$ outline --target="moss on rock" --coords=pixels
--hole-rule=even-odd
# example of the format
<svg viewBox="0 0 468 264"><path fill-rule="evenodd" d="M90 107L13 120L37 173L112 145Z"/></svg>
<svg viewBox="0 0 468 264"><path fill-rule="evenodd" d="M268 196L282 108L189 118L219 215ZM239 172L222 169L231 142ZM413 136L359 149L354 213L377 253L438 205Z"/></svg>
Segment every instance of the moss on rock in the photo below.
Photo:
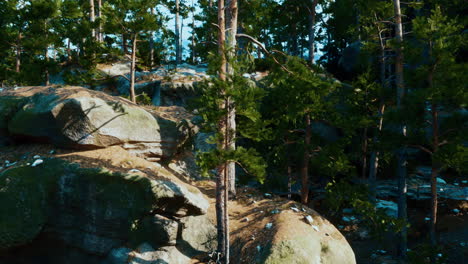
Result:
<svg viewBox="0 0 468 264"><path fill-rule="evenodd" d="M45 159L43 163L36 167L24 166L9 169L0 174L0 250L28 243L42 231L46 232L72 246L83 249L89 253L100 255L105 255L113 248L121 246L130 240L137 245L146 241L139 241L137 232L141 232L138 226L145 217L153 215L154 211L172 213L181 211L189 215L197 215L206 210L208 203L203 196L188 192L184 186L167 181L154 180L138 175L114 173L100 169L86 169L59 159ZM144 230L154 230L162 225L157 221L145 226Z"/></svg>
<svg viewBox="0 0 468 264"><path fill-rule="evenodd" d="M47 220L48 201L54 189L54 183L63 172L63 162L54 160L49 163L47 167L20 167L8 170L0 174L0 249L4 249L26 243L32 240L42 229Z"/></svg>
<svg viewBox="0 0 468 264"><path fill-rule="evenodd" d="M16 112L17 111L21 108L24 103L26 99L22 97L10 96L1 96L0 99L0 136L8 134L7 133L8 127L8 123Z"/></svg>

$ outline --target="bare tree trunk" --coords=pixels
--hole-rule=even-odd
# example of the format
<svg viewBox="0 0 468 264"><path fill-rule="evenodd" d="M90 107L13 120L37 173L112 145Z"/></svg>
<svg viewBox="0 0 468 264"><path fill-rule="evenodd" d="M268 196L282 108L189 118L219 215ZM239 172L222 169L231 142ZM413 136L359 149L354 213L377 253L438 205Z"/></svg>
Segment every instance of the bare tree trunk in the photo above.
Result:
<svg viewBox="0 0 468 264"><path fill-rule="evenodd" d="M226 233L225 224L224 220L225 216L226 201L224 193L226 192L225 179L225 174L224 172L225 170L222 165L218 171L218 175L216 179L216 205L217 227L217 236L218 246L217 251L221 254L221 258L224 259L226 246L225 243L226 242L225 237Z"/></svg>
<svg viewBox="0 0 468 264"><path fill-rule="evenodd" d="M439 166L432 160L431 179L431 203L430 226L430 237L431 245L435 248L437 245L436 231L437 217L438 202L437 191L437 175L439 170ZM432 104L431 108L432 116L433 141L433 155L438 152L439 140L438 112L436 104ZM435 257L435 253L431 258L431 259L434 264Z"/></svg>
<svg viewBox="0 0 468 264"><path fill-rule="evenodd" d="M20 73L21 61L21 51L22 47L21 45L22 33L19 33L16 46L16 56L15 69L16 73Z"/></svg>
<svg viewBox="0 0 468 264"><path fill-rule="evenodd" d="M291 199L292 185L292 173L291 164L288 164L287 170L288 178L288 199Z"/></svg>
<svg viewBox="0 0 468 264"><path fill-rule="evenodd" d="M102 0L98 0L98 1L97 17L99 18L98 33L96 37L97 41L99 42L103 42L103 35L102 20L101 22L102 16Z"/></svg>
<svg viewBox="0 0 468 264"><path fill-rule="evenodd" d="M91 23L94 24L95 20L95 9L94 0L89 0L90 6L90 21ZM96 31L94 25L93 25L92 26L92 37L95 38L96 36Z"/></svg>
<svg viewBox="0 0 468 264"><path fill-rule="evenodd" d="M431 181L431 202L430 225L430 232L429 230L431 244L434 249L437 245L436 229L437 219L438 202L437 185L437 175L440 169L439 163L438 165L432 156ZM439 147L439 125L437 104L433 102L431 105L432 127L432 140L433 150L432 155L437 154ZM428 85L431 90L433 87L433 81L435 66L433 66L430 71L428 77ZM435 251L431 255L431 263L436 263L436 256ZM429 52L432 57L432 51L433 45L432 40L429 44Z"/></svg>
<svg viewBox="0 0 468 264"><path fill-rule="evenodd" d="M227 23L228 29L226 33L227 45L228 52L227 54L228 58L227 71L228 75L232 77L234 74L234 69L232 65L235 55L237 27L238 15L238 0L227 0ZM227 144L229 149L235 150L236 146L235 142L236 128L236 112L232 98L229 98L227 108L228 106L228 140ZM236 195L235 181L236 177L235 170L235 163L230 161L227 167L229 182L229 192L231 196L235 197Z"/></svg>
<svg viewBox="0 0 468 264"><path fill-rule="evenodd" d="M402 18L400 6L400 0L393 0L395 19L395 35L397 43L395 62L395 79L397 91L397 107L401 110L405 91L403 75L403 52L402 48L403 40L403 35ZM402 146L397 153L397 160L398 164L397 166L398 188L399 197L398 204L398 217L405 223L407 222L407 206L406 202L407 188L406 180L407 170L406 165L407 161L405 148ZM402 229L400 235L399 254L402 259L406 259L407 243L407 228L405 224ZM401 126L401 133L406 137L406 127L403 123Z"/></svg>
<svg viewBox="0 0 468 264"><path fill-rule="evenodd" d="M179 47L180 61L184 60L183 59L183 35L184 21L184 17L181 17L180 35L179 42Z"/></svg>
<svg viewBox="0 0 468 264"><path fill-rule="evenodd" d="M361 156L362 162L362 169L361 178L364 179L367 173L367 160L368 136L368 127L364 128L362 136L362 158Z"/></svg>
<svg viewBox="0 0 468 264"><path fill-rule="evenodd" d="M176 62L176 69L180 62L180 55L181 57L180 50L180 35L179 16L179 0L177 0L175 1L176 5L175 24L175 36Z"/></svg>
<svg viewBox="0 0 468 264"><path fill-rule="evenodd" d="M377 194L377 173L379 162L379 158L380 152L375 150L371 153L369 164L369 183L371 195L371 202L375 202ZM382 101L379 108L379 122L377 131L373 138L373 143L375 144L378 140L379 135L377 135L381 132L383 124L383 117L385 109L385 105Z"/></svg>
<svg viewBox="0 0 468 264"><path fill-rule="evenodd" d="M49 66L49 58L48 45L46 45L45 52L45 59L46 63L45 68L45 85L48 86L50 85L50 81ZM47 20L44 20L44 31L46 39L48 38L47 29Z"/></svg>
<svg viewBox="0 0 468 264"><path fill-rule="evenodd" d="M305 136L305 141L303 157L303 162L301 172L301 180L302 184L301 193L301 202L305 205L307 205L309 201L309 188L308 179L309 157L310 153L309 152L311 137L311 124L310 115L306 113L305 120L306 131Z"/></svg>
<svg viewBox="0 0 468 264"><path fill-rule="evenodd" d="M154 65L154 39L153 32L150 32L149 48L150 50L150 68L152 69ZM154 8L151 8L151 15L153 15L154 17L155 12Z"/></svg>
<svg viewBox="0 0 468 264"><path fill-rule="evenodd" d="M369 166L369 184L371 195L371 202L375 203L377 196L377 174L379 162L380 151L373 150L370 157ZM385 45L382 34L383 32L380 28L379 24L377 22L377 29L379 38L380 48L380 80L381 86L385 91L386 85L386 66ZM385 104L383 98L381 98L378 113L379 117L379 121L378 125L377 130L372 140L373 143L375 144L379 139L383 124L383 117L385 109ZM375 15L376 20L378 20L377 16Z"/></svg>
<svg viewBox="0 0 468 264"><path fill-rule="evenodd" d="M290 54L293 56L297 56L298 54L298 40L297 27L297 23L293 23L292 25L292 29L289 36L290 42Z"/></svg>
<svg viewBox="0 0 468 264"><path fill-rule="evenodd" d="M67 46L67 62L70 63L71 63L72 59L71 50L71 42L69 38L68 37Z"/></svg>
<svg viewBox="0 0 468 264"><path fill-rule="evenodd" d="M136 103L136 99L134 87L135 85L135 78L136 60L137 40L137 36L136 32L133 36L132 41L132 54L131 59L132 57L131 66L131 71L130 90L130 97L132 102L135 103Z"/></svg>
<svg viewBox="0 0 468 264"><path fill-rule="evenodd" d="M195 24L194 5L194 1L192 0L191 7L192 5L192 35L191 44L192 48L191 53L191 60L193 65L195 65Z"/></svg>
<svg viewBox="0 0 468 264"><path fill-rule="evenodd" d="M122 33L122 52L125 54L123 55L127 54L128 49L127 48L127 41L126 34L124 33Z"/></svg>
<svg viewBox="0 0 468 264"><path fill-rule="evenodd" d="M229 237L228 239L229 233L228 216L228 210L227 206L228 198L228 184L229 184L227 172L227 162L220 167L217 181L216 204L217 223L218 235L218 252L221 254L223 263L229 263ZM225 42L225 11L224 0L218 0L218 24L219 28L218 35L218 53L220 57L219 79L226 82L226 65ZM219 123L219 130L223 136L223 141L218 143L218 147L225 151L227 144L227 135L228 117L222 118ZM221 104L221 109L226 109L228 101Z"/></svg>
<svg viewBox="0 0 468 264"><path fill-rule="evenodd" d="M309 60L311 64L314 64L315 58L315 48L314 44L315 40L315 29L316 11L315 11L317 4L318 0L312 0L312 5L309 10Z"/></svg>
<svg viewBox="0 0 468 264"><path fill-rule="evenodd" d="M45 52L45 59L46 63L45 70L45 85L48 86L50 85L50 77L48 64L49 62L49 56L48 47L46 47Z"/></svg>

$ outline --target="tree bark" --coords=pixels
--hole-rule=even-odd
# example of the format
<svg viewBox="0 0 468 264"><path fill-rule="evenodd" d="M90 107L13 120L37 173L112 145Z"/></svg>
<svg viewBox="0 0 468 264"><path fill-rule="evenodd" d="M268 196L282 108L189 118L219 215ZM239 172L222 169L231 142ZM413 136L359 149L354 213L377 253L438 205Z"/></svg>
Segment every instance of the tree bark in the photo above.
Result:
<svg viewBox="0 0 468 264"><path fill-rule="evenodd" d="M67 62L70 63L71 63L72 59L71 50L71 42L69 38L68 37L67 46Z"/></svg>
<svg viewBox="0 0 468 264"><path fill-rule="evenodd" d="M229 263L229 240L228 209L227 204L228 190L227 163L220 166L217 182L216 203L217 224L218 234L218 251L221 255L222 261L224 263ZM225 11L224 0L218 0L218 25L219 29L218 34L218 53L220 57L219 75L219 79L226 82L226 65L225 42L225 35L226 31L225 26ZM228 117L226 116L219 121L219 130L222 135L223 141L218 143L218 147L222 150L225 150L227 146L227 133ZM227 106L227 102L225 100L219 107L224 110Z"/></svg>
<svg viewBox="0 0 468 264"><path fill-rule="evenodd" d="M127 40L125 32L123 33L122 34L122 51L124 55L126 55L128 50L127 47Z"/></svg>
<svg viewBox="0 0 468 264"><path fill-rule="evenodd" d="M92 37L95 38L96 36L96 31L94 26L95 18L95 9L94 0L89 0L90 6L90 12L89 17L90 15L90 21L93 25L92 26Z"/></svg>
<svg viewBox="0 0 468 264"><path fill-rule="evenodd" d="M289 163L287 168L288 180L288 199L291 199L292 185L292 171L291 166Z"/></svg>
<svg viewBox="0 0 468 264"><path fill-rule="evenodd" d="M192 5L192 11L191 9L192 17L192 36L191 43L192 47L191 54L191 60L193 65L195 65L195 24L194 5L194 1L192 0L191 7Z"/></svg>
<svg viewBox="0 0 468 264"><path fill-rule="evenodd" d="M377 174L379 162L379 158L380 152L374 149L371 153L369 164L369 184L371 196L369 197L374 204L376 202L377 194ZM385 90L386 86L386 66L385 45L382 34L383 31L380 28L379 24L377 22L377 31L379 39L380 47L380 81L382 89ZM381 98L378 113L379 117L379 121L376 132L372 140L374 144L378 142L382 128L383 124L383 117L385 109L385 105L383 97ZM376 15L376 20L378 20Z"/></svg>
<svg viewBox="0 0 468 264"><path fill-rule="evenodd" d="M21 63L21 50L22 48L21 43L22 35L21 31L18 35L18 37L16 47L16 54L15 65L15 69L16 73L20 73Z"/></svg>
<svg viewBox="0 0 468 264"><path fill-rule="evenodd" d="M301 180L302 184L301 189L301 202L305 205L307 205L309 201L309 188L308 181L309 155L310 155L309 151L311 138L311 124L310 115L306 113L305 120L305 124L306 128L305 135L305 141L303 157L303 162L301 172Z"/></svg>
<svg viewBox="0 0 468 264"><path fill-rule="evenodd" d="M434 159L434 155L438 152L439 148L439 125L437 104L434 101L431 105L432 127L432 145L433 145L431 173L431 202L430 225L429 231L431 246L435 249L437 245L436 229L437 219L438 202L437 185L437 175L440 169L439 165ZM433 82L435 67L435 65L433 65L429 73L428 78L428 85L431 90L433 87ZM436 263L436 256L435 251L431 256L431 263ZM433 44L430 40L429 47L429 51L431 57L432 53Z"/></svg>
<svg viewBox="0 0 468 264"><path fill-rule="evenodd" d="M407 187L406 181L407 171L406 165L407 161L405 148L402 146L400 150L397 153L397 160L398 164L397 166L398 188L399 197L398 204L398 217L405 223L400 234L399 254L402 259L406 259L407 245L407 229L406 225L407 219L407 205L406 203ZM400 6L400 0L393 0L395 19L395 36L397 44L395 60L395 79L397 91L397 108L402 109L402 103L405 93L403 73L403 52L402 48L403 40L403 35L402 18ZM401 126L401 132L403 136L406 136L406 127L403 123Z"/></svg>
<svg viewBox="0 0 468 264"><path fill-rule="evenodd" d="M439 166L437 165L435 161L432 161L431 176L431 204L430 227L430 237L431 245L435 248L437 245L436 231L437 217L438 202L437 189L437 175L439 170ZM437 153L439 144L439 133L438 118L438 114L437 105L433 103L431 107L432 113L432 118L433 140L433 154ZM434 259L435 255L430 257Z"/></svg>
<svg viewBox="0 0 468 264"><path fill-rule="evenodd" d="M132 46L131 65L131 70L130 89L130 98L133 103L136 103L135 88L134 90L135 82L135 78L136 60L137 40L137 34L135 33L132 38Z"/></svg>
<svg viewBox="0 0 468 264"><path fill-rule="evenodd" d="M149 48L150 50L150 68L152 69L154 65L154 39L153 32L150 32ZM151 8L151 14L154 16L155 13L154 8Z"/></svg>
<svg viewBox="0 0 468 264"><path fill-rule="evenodd" d="M97 12L97 16L99 20L98 31L98 35L97 33L96 40L99 42L103 42L103 37L102 20L101 22L102 16L102 0L97 0L98 5Z"/></svg>
<svg viewBox="0 0 468 264"><path fill-rule="evenodd" d="M175 2L176 6L175 21L175 36L176 62L176 69L180 62L181 58L179 57L181 56L180 51L180 35L179 16L179 0L176 0Z"/></svg>
<svg viewBox="0 0 468 264"><path fill-rule="evenodd" d="M298 54L298 40L297 27L297 23L294 22L291 26L292 27L291 31L289 35L290 43L290 54L293 56L297 56Z"/></svg>
<svg viewBox="0 0 468 264"><path fill-rule="evenodd" d="M228 58L227 69L227 74L232 77L234 74L234 69L232 64L235 56L237 27L238 15L238 0L227 0L227 19L226 19L228 30L226 31L227 47L228 51L227 54ZM227 106L228 108L228 122L227 126L228 138L227 147L232 150L235 150L236 146L235 140L236 130L236 112L233 99L229 97ZM227 167L229 182L229 192L232 197L236 197L235 178L236 180L235 167L235 162L229 162Z"/></svg>
<svg viewBox="0 0 468 264"><path fill-rule="evenodd" d="M371 200L374 204L375 203L377 195L377 172L379 163L379 159L380 151L374 150L371 154L369 164L369 184L371 195ZM383 123L383 117L385 109L385 105L382 101L379 107L379 122L376 133L373 138L373 142L374 144L378 141L379 135L382 129Z"/></svg>
<svg viewBox="0 0 468 264"><path fill-rule="evenodd" d="M311 64L314 64L315 60L314 55L315 57L315 48L314 44L315 40L315 32L316 8L318 0L312 0L312 5L309 10L309 60Z"/></svg>
<svg viewBox="0 0 468 264"><path fill-rule="evenodd" d="M49 59L48 44L46 44L45 51L45 55L44 53L46 65L45 66L45 85L48 86L50 85L50 81L49 66ZM44 20L44 30L46 40L48 38L47 29L47 20Z"/></svg>
<svg viewBox="0 0 468 264"><path fill-rule="evenodd" d="M45 52L45 59L46 63L45 70L45 85L48 86L50 85L50 77L48 64L49 62L49 56L48 47L46 47Z"/></svg>
<svg viewBox="0 0 468 264"><path fill-rule="evenodd" d="M362 162L362 171L361 178L364 179L367 173L367 165L368 139L368 129L367 127L363 129L362 148L362 158L361 156Z"/></svg>

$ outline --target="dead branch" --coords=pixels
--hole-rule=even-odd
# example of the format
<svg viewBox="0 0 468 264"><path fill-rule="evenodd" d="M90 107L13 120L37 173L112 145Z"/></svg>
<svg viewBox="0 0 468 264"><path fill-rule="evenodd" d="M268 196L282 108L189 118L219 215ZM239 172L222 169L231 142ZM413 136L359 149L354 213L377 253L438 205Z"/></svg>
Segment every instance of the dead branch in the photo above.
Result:
<svg viewBox="0 0 468 264"><path fill-rule="evenodd" d="M236 34L236 38L240 38L243 37L248 39L260 47L265 53L266 54L272 58L276 64L277 64L284 70L290 74L293 74L293 72L292 72L288 69L274 57L270 51L268 51L262 43L253 37L249 35L245 34Z"/></svg>

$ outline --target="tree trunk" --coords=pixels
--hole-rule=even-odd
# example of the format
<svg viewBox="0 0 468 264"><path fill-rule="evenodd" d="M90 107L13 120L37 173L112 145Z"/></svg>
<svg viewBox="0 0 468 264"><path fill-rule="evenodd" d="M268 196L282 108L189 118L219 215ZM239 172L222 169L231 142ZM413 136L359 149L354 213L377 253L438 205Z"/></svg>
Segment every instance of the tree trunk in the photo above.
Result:
<svg viewBox="0 0 468 264"><path fill-rule="evenodd" d="M374 204L375 203L377 194L377 173L379 162L379 158L380 152L375 150L371 153L369 164L369 184L371 195L371 200ZM379 122L377 131L373 138L373 142L374 144L378 141L379 135L382 129L383 123L383 117L385 109L385 105L382 101L379 108Z"/></svg>
<svg viewBox="0 0 468 264"><path fill-rule="evenodd" d="M232 64L234 60L235 55L237 27L238 15L238 0L227 0L227 27L230 29L226 31L227 46L228 52L227 54L228 58L227 70L227 74L232 77L234 74L234 69ZM235 142L236 128L236 112L232 98L229 98L227 108L228 106L228 122L227 126L228 138L227 147L232 150L235 150L236 146ZM235 167L235 163L230 161L227 167L229 182L229 192L232 197L236 197L235 178L236 180Z"/></svg>
<svg viewBox="0 0 468 264"><path fill-rule="evenodd" d="M184 21L184 17L181 17L180 35L179 40L179 46L180 62L181 62L183 58L183 35Z"/></svg>
<svg viewBox="0 0 468 264"><path fill-rule="evenodd" d="M195 65L195 24L194 5L194 1L192 0L191 7L192 5L192 36L191 43L192 47L191 54L191 60L193 65Z"/></svg>
<svg viewBox="0 0 468 264"><path fill-rule="evenodd" d="M96 36L96 31L94 26L95 18L95 11L94 0L89 0L90 4L90 21L92 25L93 23L92 28L92 37L95 38Z"/></svg>
<svg viewBox="0 0 468 264"><path fill-rule="evenodd" d="M400 6L400 0L393 0L395 19L395 35L397 44L395 60L395 79L397 91L397 106L400 110L402 107L402 103L405 92L403 74L403 52L402 48L403 40L403 35L402 18ZM406 202L407 188L406 180L407 170L406 165L407 161L405 148L402 146L400 150L397 153L397 160L398 164L397 166L398 188L399 197L398 204L398 217L405 223L407 222L407 206ZM405 224L402 229L400 235L399 254L402 259L406 259L407 243L407 228ZM406 127L403 123L401 126L401 133L406 137Z"/></svg>
<svg viewBox="0 0 468 264"><path fill-rule="evenodd" d="M431 178L431 204L430 227L430 238L431 244L434 249L437 245L436 233L437 213L438 206L437 187L437 175L439 170L439 166L437 165L435 161L432 161ZM433 103L431 107L432 113L432 118L433 140L433 155L437 153L439 144L439 135L438 118L438 114L437 105ZM434 263L435 257L435 253L431 257Z"/></svg>
<svg viewBox="0 0 468 264"><path fill-rule="evenodd" d="M45 59L46 63L45 70L45 85L48 86L50 85L50 77L48 64L49 62L49 56L48 47L46 47L45 52Z"/></svg>
<svg viewBox="0 0 468 264"><path fill-rule="evenodd" d="M135 85L135 76L136 60L137 40L137 36L136 32L133 36L132 41L132 46L131 65L131 71L130 90L130 97L132 102L135 103L136 103L136 99L134 87Z"/></svg>
<svg viewBox="0 0 468 264"><path fill-rule="evenodd" d="M369 185L371 194L370 198L373 203L375 203L377 196L377 174L379 162L380 151L373 150L370 157L369 166ZM379 39L381 56L380 61L380 81L382 89L385 90L386 86L386 66L385 45L380 27L377 22L377 28ZM383 98L381 98L378 113L379 117L379 121L378 125L377 130L372 140L374 144L378 142L382 128L383 122L383 117L385 109L385 104Z"/></svg>
<svg viewBox="0 0 468 264"><path fill-rule="evenodd" d="M218 234L218 251L221 255L223 263L229 263L229 241L228 210L227 204L228 190L227 163L220 166L217 182L216 203L217 224ZM219 27L218 38L218 53L220 57L219 75L219 79L226 82L226 65L225 42L225 13L224 0L218 0L218 23ZM222 133L223 141L218 143L218 147L225 151L227 144L227 133L228 117L222 118L219 123L219 131ZM228 102L225 101L219 106L223 109L227 108Z"/></svg>
<svg viewBox="0 0 468 264"><path fill-rule="evenodd" d="M49 59L48 44L46 44L45 53L45 63L46 61L45 70L45 85L48 86L50 85L50 81L49 66ZM48 38L47 29L47 20L44 20L44 30L46 40Z"/></svg>
<svg viewBox="0 0 468 264"><path fill-rule="evenodd" d="M291 27L292 27L289 37L290 41L290 54L293 56L297 56L298 54L298 40L297 27L297 23L293 23Z"/></svg>
<svg viewBox="0 0 468 264"><path fill-rule="evenodd" d="M154 65L154 39L153 32L150 32L149 36L150 36L149 44L150 54L150 68L152 69ZM154 15L155 13L154 8L151 8L151 15L155 16Z"/></svg>
<svg viewBox="0 0 468 264"><path fill-rule="evenodd" d="M302 184L301 189L301 202L305 205L307 205L309 201L309 196L308 198L309 192L308 177L309 157L310 153L309 152L311 137L311 124L310 115L306 113L305 120L306 131L305 136L305 141L303 157L303 162L301 172L301 180Z"/></svg>
<svg viewBox="0 0 468 264"><path fill-rule="evenodd" d="M437 219L438 202L437 187L437 175L440 168L436 161L434 159L434 155L436 155L438 151L439 147L439 132L438 113L437 104L433 102L431 105L432 127L432 145L433 145L431 173L431 202L430 225L430 232L429 230L431 246L434 248L434 252L431 256L431 263L436 263L436 258L435 249L437 245L436 229ZM433 87L433 81L435 66L433 66L430 71L428 77L428 85L431 90ZM433 45L432 40L429 44L429 51L431 57Z"/></svg>
<svg viewBox="0 0 468 264"><path fill-rule="evenodd" d="M98 31L98 35L97 33L96 40L99 42L103 42L103 37L102 20L101 22L102 16L102 0L98 0L98 3L97 16L99 20Z"/></svg>
<svg viewBox="0 0 468 264"><path fill-rule="evenodd" d="M16 46L16 50L15 69L16 73L20 73L21 61L21 51L22 47L21 45L22 33L19 33Z"/></svg>
<svg viewBox="0 0 468 264"><path fill-rule="evenodd" d="M122 51L124 55L126 55L128 50L127 47L127 41L126 34L124 33L122 33Z"/></svg>
<svg viewBox="0 0 468 264"><path fill-rule="evenodd" d="M292 171L291 166L289 163L287 168L288 180L288 199L291 199L292 185Z"/></svg>
<svg viewBox="0 0 468 264"><path fill-rule="evenodd" d="M315 29L316 11L315 11L317 4L318 0L312 0L312 6L310 7L309 14L309 60L311 64L314 64L315 60L314 55L315 57L315 48L314 44L315 40Z"/></svg>
<svg viewBox="0 0 468 264"><path fill-rule="evenodd" d="M361 178L364 179L367 173L367 162L368 136L368 129L367 127L363 129L362 148L362 158L361 156L362 162L362 171Z"/></svg>
<svg viewBox="0 0 468 264"><path fill-rule="evenodd" d="M180 55L181 57L180 50L180 35L179 16L179 0L177 0L175 1L176 5L175 22L175 39L176 65L176 69L180 62Z"/></svg>
<svg viewBox="0 0 468 264"><path fill-rule="evenodd" d="M72 59L71 50L71 42L69 38L68 37L67 46L67 62L70 63L71 63Z"/></svg>

